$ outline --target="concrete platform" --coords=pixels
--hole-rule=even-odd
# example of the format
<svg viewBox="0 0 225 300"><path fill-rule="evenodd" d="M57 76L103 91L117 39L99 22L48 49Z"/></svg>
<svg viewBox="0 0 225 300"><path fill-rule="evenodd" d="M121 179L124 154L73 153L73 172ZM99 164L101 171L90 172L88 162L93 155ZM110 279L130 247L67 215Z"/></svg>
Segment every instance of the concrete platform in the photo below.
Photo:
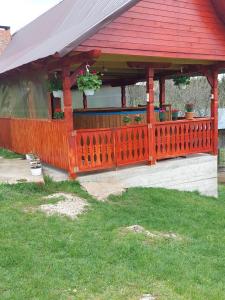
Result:
<svg viewBox="0 0 225 300"><path fill-rule="evenodd" d="M5 159L0 157L0 183L5 183L14 184L24 182L32 182L43 183L44 181L43 176L32 176L30 169L29 162L23 159Z"/></svg>
<svg viewBox="0 0 225 300"><path fill-rule="evenodd" d="M122 192L124 189L134 187L154 187L170 189L174 189L182 191L198 191L200 194L208 196L218 197L217 157L215 156L204 154L199 154L186 157L187 158L179 158L166 160L159 162L154 166L138 166L101 173L81 176L78 179L82 186L92 195L99 199L104 199L110 194Z"/></svg>

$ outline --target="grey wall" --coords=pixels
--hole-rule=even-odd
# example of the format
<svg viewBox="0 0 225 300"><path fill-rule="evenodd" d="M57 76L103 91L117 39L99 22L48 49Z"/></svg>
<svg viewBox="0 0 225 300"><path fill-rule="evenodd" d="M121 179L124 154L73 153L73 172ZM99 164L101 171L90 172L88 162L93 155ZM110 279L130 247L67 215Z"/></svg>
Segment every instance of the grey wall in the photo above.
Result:
<svg viewBox="0 0 225 300"><path fill-rule="evenodd" d="M121 107L121 91L120 87L115 87L113 88L109 86L103 86L105 87L101 87L101 89L97 91L96 92L94 96L89 96L88 99L88 108L94 108L115 107ZM73 102L73 108L77 109L79 108L83 108L83 96L81 92L79 91L74 91L72 92Z"/></svg>

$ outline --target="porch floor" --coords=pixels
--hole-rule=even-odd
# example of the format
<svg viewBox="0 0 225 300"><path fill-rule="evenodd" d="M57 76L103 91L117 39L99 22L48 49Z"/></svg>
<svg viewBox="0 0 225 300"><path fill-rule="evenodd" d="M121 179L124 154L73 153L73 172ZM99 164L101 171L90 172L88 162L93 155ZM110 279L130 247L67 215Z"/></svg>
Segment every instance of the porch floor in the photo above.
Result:
<svg viewBox="0 0 225 300"><path fill-rule="evenodd" d="M191 155L187 157L183 157L161 161L153 166L142 165L105 172L85 175L86 176L79 176L78 180L83 187L91 194L95 197L101 200L106 199L111 194L117 194L122 193L125 189L135 187L154 187L172 189L183 191L198 191L200 194L208 196L218 197L218 191L217 158L218 157L206 154L199 154L197 155Z"/></svg>

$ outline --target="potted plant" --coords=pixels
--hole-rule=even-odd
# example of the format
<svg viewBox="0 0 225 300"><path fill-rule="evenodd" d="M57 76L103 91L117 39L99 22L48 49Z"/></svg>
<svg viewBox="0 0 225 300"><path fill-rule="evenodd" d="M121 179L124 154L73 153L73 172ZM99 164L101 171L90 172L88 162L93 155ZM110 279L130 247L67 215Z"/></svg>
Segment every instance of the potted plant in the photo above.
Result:
<svg viewBox="0 0 225 300"><path fill-rule="evenodd" d="M30 161L34 159L34 155L31 151L30 153L27 153L26 156L26 160Z"/></svg>
<svg viewBox="0 0 225 300"><path fill-rule="evenodd" d="M123 124L124 122L127 126L130 122L131 124L131 120L132 121L130 116L126 115L128 116L124 116L123 119Z"/></svg>
<svg viewBox="0 0 225 300"><path fill-rule="evenodd" d="M160 122L162 122L166 121L166 110L164 109L159 109L159 116Z"/></svg>
<svg viewBox="0 0 225 300"><path fill-rule="evenodd" d="M59 119L57 120L61 119L64 119L64 113L65 112L61 111L61 109L56 109L53 115L53 119Z"/></svg>
<svg viewBox="0 0 225 300"><path fill-rule="evenodd" d="M59 73L55 73L53 77L49 79L49 92L53 93L53 96L56 98L62 98L63 92L63 86L62 81L58 74Z"/></svg>
<svg viewBox="0 0 225 300"><path fill-rule="evenodd" d="M190 78L187 76L181 75L183 76L177 76L173 79L174 85L180 88L181 89L185 89L190 83Z"/></svg>
<svg viewBox="0 0 225 300"><path fill-rule="evenodd" d="M100 89L100 88L102 85L102 81L99 74L95 71L93 71L91 72L87 66L85 71L82 70L77 77L77 81L78 89L83 92L84 92L86 96L93 96L96 90Z"/></svg>
<svg viewBox="0 0 225 300"><path fill-rule="evenodd" d="M185 114L185 118L188 120L192 120L194 117L194 104L190 103L187 103L185 106L186 113Z"/></svg>
<svg viewBox="0 0 225 300"><path fill-rule="evenodd" d="M172 120L174 120L174 121L178 119L179 114L179 110L175 109L173 109L172 112Z"/></svg>
<svg viewBox="0 0 225 300"><path fill-rule="evenodd" d="M135 115L135 118L134 119L136 123L138 123L142 121L142 116L139 114Z"/></svg>
<svg viewBox="0 0 225 300"><path fill-rule="evenodd" d="M39 158L35 156L30 162L31 174L34 176L40 176L42 173L42 166Z"/></svg>

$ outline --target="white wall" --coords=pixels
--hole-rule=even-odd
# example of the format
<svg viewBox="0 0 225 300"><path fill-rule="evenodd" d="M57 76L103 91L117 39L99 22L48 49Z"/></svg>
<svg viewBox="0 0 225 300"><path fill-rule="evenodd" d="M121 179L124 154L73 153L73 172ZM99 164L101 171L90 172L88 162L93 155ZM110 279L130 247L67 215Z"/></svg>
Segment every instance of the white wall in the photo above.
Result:
<svg viewBox="0 0 225 300"><path fill-rule="evenodd" d="M94 96L89 96L88 99L88 108L94 108L115 107L121 107L121 89L120 87L116 87L104 86L105 87L101 87L101 89L97 91L96 92ZM83 108L83 96L81 92L79 91L72 91L73 103L73 108L77 109L79 108Z"/></svg>

